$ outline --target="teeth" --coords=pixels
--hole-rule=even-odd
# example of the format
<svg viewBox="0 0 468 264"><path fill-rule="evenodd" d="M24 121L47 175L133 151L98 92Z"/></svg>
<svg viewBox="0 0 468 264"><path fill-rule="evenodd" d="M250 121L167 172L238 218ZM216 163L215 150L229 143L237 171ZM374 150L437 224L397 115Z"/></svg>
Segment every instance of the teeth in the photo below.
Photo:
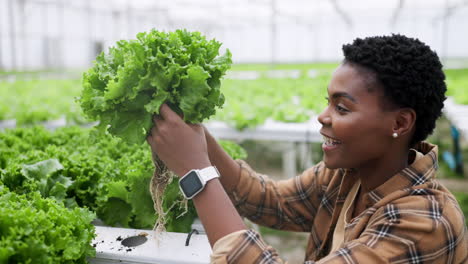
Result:
<svg viewBox="0 0 468 264"><path fill-rule="evenodd" d="M326 145L335 145L340 144L340 142L336 140L334 140L328 137L324 136L323 135L323 139Z"/></svg>

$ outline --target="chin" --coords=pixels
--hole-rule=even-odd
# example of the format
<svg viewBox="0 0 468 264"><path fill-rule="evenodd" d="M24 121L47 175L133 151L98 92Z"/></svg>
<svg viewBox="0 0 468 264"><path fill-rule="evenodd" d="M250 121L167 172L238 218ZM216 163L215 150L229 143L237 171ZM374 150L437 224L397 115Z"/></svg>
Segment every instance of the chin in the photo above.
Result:
<svg viewBox="0 0 468 264"><path fill-rule="evenodd" d="M324 157L323 161L326 168L331 169L349 169L354 170L353 167L348 164L344 164L343 162L329 160L325 158Z"/></svg>
<svg viewBox="0 0 468 264"><path fill-rule="evenodd" d="M337 169L342 168L340 165L335 162L330 161L326 159L323 160L323 161L326 167L326 168L331 169Z"/></svg>

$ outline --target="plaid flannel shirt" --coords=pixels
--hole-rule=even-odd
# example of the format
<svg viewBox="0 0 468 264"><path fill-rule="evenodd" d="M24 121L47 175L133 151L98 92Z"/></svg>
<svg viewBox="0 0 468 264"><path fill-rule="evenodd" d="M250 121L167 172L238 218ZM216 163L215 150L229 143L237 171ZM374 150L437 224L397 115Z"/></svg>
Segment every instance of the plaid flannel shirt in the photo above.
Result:
<svg viewBox="0 0 468 264"><path fill-rule="evenodd" d="M291 179L274 182L263 175L254 172L244 161L238 161L242 166L240 179L236 187L229 195L240 214L256 223L277 229L306 232L310 232L304 263L468 263L468 234L463 214L454 196L434 178L437 168L437 147L427 143L420 143L416 150L424 155L365 196L367 210L350 221L345 228L344 242L339 250L330 253L334 228L346 197L356 178L352 171L340 169L335 170L327 169L322 162L307 170L301 175ZM224 241L220 239L213 248L212 263L285 263L273 248L265 243L257 232L253 230L238 231Z"/></svg>

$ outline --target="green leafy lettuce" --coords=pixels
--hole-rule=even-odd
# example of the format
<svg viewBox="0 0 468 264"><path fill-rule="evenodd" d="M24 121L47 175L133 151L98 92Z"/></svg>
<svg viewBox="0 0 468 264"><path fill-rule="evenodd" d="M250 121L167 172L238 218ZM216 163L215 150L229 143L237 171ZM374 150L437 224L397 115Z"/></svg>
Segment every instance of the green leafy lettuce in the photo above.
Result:
<svg viewBox="0 0 468 264"><path fill-rule="evenodd" d="M222 56L218 56L221 43L215 40L208 40L198 32L192 32L181 30L166 33L155 30L139 33L135 40L120 40L106 53L102 53L97 57L93 67L83 74L83 91L79 101L84 113L91 119L101 121L96 130L101 133L106 131L131 143L143 143L147 133L152 127L152 114L157 114L162 103L167 102L172 109L183 116L186 122L197 123L215 114L217 107L221 107L224 102L224 97L220 90L220 79L230 67L232 62L229 50Z"/></svg>
<svg viewBox="0 0 468 264"><path fill-rule="evenodd" d="M154 170L149 146L143 145L128 144L120 139L107 135L102 135L98 143L90 143L88 139L90 129L78 127L66 127L51 131L41 127L37 126L6 130L0 133L0 184L4 185L12 192L27 195L35 192L46 198L50 198L64 204L67 208L74 210L78 207L85 207L95 212L97 216L107 225L137 228L152 228L158 216L155 213L149 187ZM193 221L196 216L196 212L191 202L186 203L179 189L177 179L172 179L165 191L163 198L163 206L167 214L166 230L176 232L189 232ZM246 155L245 150L233 142L227 141L219 142L231 157L244 159Z"/></svg>
<svg viewBox="0 0 468 264"><path fill-rule="evenodd" d="M91 244L94 234L94 228L91 222L94 217L93 213L83 208L67 209L61 204L52 199L42 198L40 194L35 192L24 195L19 195L10 191L0 183L0 263L87 263L87 257L94 256L95 251Z"/></svg>
<svg viewBox="0 0 468 264"><path fill-rule="evenodd" d="M246 159L247 157L247 152L240 146L234 142L233 141L225 140L218 140L218 142L221 146L228 154L228 155L234 159Z"/></svg>

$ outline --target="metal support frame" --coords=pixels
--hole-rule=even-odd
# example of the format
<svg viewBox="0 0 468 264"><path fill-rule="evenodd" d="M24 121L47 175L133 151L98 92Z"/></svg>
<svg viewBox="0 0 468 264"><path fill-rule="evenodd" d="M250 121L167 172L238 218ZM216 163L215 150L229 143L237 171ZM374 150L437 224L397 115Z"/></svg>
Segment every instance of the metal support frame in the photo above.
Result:
<svg viewBox="0 0 468 264"><path fill-rule="evenodd" d="M26 43L26 28L27 24L26 5L26 0L19 0L17 2L20 24L19 31L20 43L19 43L21 51L21 64L19 68L23 70L25 69L27 64Z"/></svg>
<svg viewBox="0 0 468 264"><path fill-rule="evenodd" d="M399 0L398 3L398 4L394 11L390 21L390 25L393 27L394 27L397 21L398 17L400 13L403 8L405 0Z"/></svg>
<svg viewBox="0 0 468 264"><path fill-rule="evenodd" d="M271 40L270 38L271 46L271 64L273 67L276 62L277 43L277 27L276 23L277 9L277 5L276 0L271 0Z"/></svg>
<svg viewBox="0 0 468 264"><path fill-rule="evenodd" d="M450 122L451 124L451 134L453 141L453 152L447 152L449 151L443 153L443 159L447 162L450 167L458 173L463 173L463 165L462 152L460 148L460 142L462 137L464 140L468 140L468 105L459 105L454 102L453 98L448 97L444 104L444 113Z"/></svg>
<svg viewBox="0 0 468 264"><path fill-rule="evenodd" d="M283 176L290 178L297 175L297 162L299 157L302 168L309 168L312 164L312 151L309 143L314 142L322 142L322 137L319 132L321 126L318 122L316 118L312 117L310 121L305 123L282 123L269 120L264 124L254 129L246 129L242 131L233 128L222 122L216 121L209 122L205 124L209 131L217 138L233 140L237 141L250 140L273 141L278 142L282 155Z"/></svg>
<svg viewBox="0 0 468 264"><path fill-rule="evenodd" d="M463 175L464 171L463 165L462 152L460 145L460 134L458 130L455 126L452 126L451 131L451 133L453 141L453 148L454 146L453 153L456 163L455 168L455 172L461 175Z"/></svg>
<svg viewBox="0 0 468 264"><path fill-rule="evenodd" d="M12 59L12 69L16 69L17 64L16 57L16 27L15 18L14 13L15 15L13 4L16 1L12 0L7 0L8 6L8 14L10 30L9 29L10 39L11 44L10 42L11 48L10 46Z"/></svg>
<svg viewBox="0 0 468 264"><path fill-rule="evenodd" d="M337 0L330 0L331 3L336 12L340 15L343 20L348 27L348 28L352 28L353 26L353 24L351 19L349 15L338 5Z"/></svg>
<svg viewBox="0 0 468 264"><path fill-rule="evenodd" d="M0 70L3 70L4 69L3 58L3 38L2 40L3 34L2 29L3 29L1 25L0 28Z"/></svg>
<svg viewBox="0 0 468 264"><path fill-rule="evenodd" d="M297 157L296 152L296 143L292 142L287 142L289 143L284 143L285 147L282 154L282 160L283 172L285 176L289 178L293 177L297 175L296 164Z"/></svg>

